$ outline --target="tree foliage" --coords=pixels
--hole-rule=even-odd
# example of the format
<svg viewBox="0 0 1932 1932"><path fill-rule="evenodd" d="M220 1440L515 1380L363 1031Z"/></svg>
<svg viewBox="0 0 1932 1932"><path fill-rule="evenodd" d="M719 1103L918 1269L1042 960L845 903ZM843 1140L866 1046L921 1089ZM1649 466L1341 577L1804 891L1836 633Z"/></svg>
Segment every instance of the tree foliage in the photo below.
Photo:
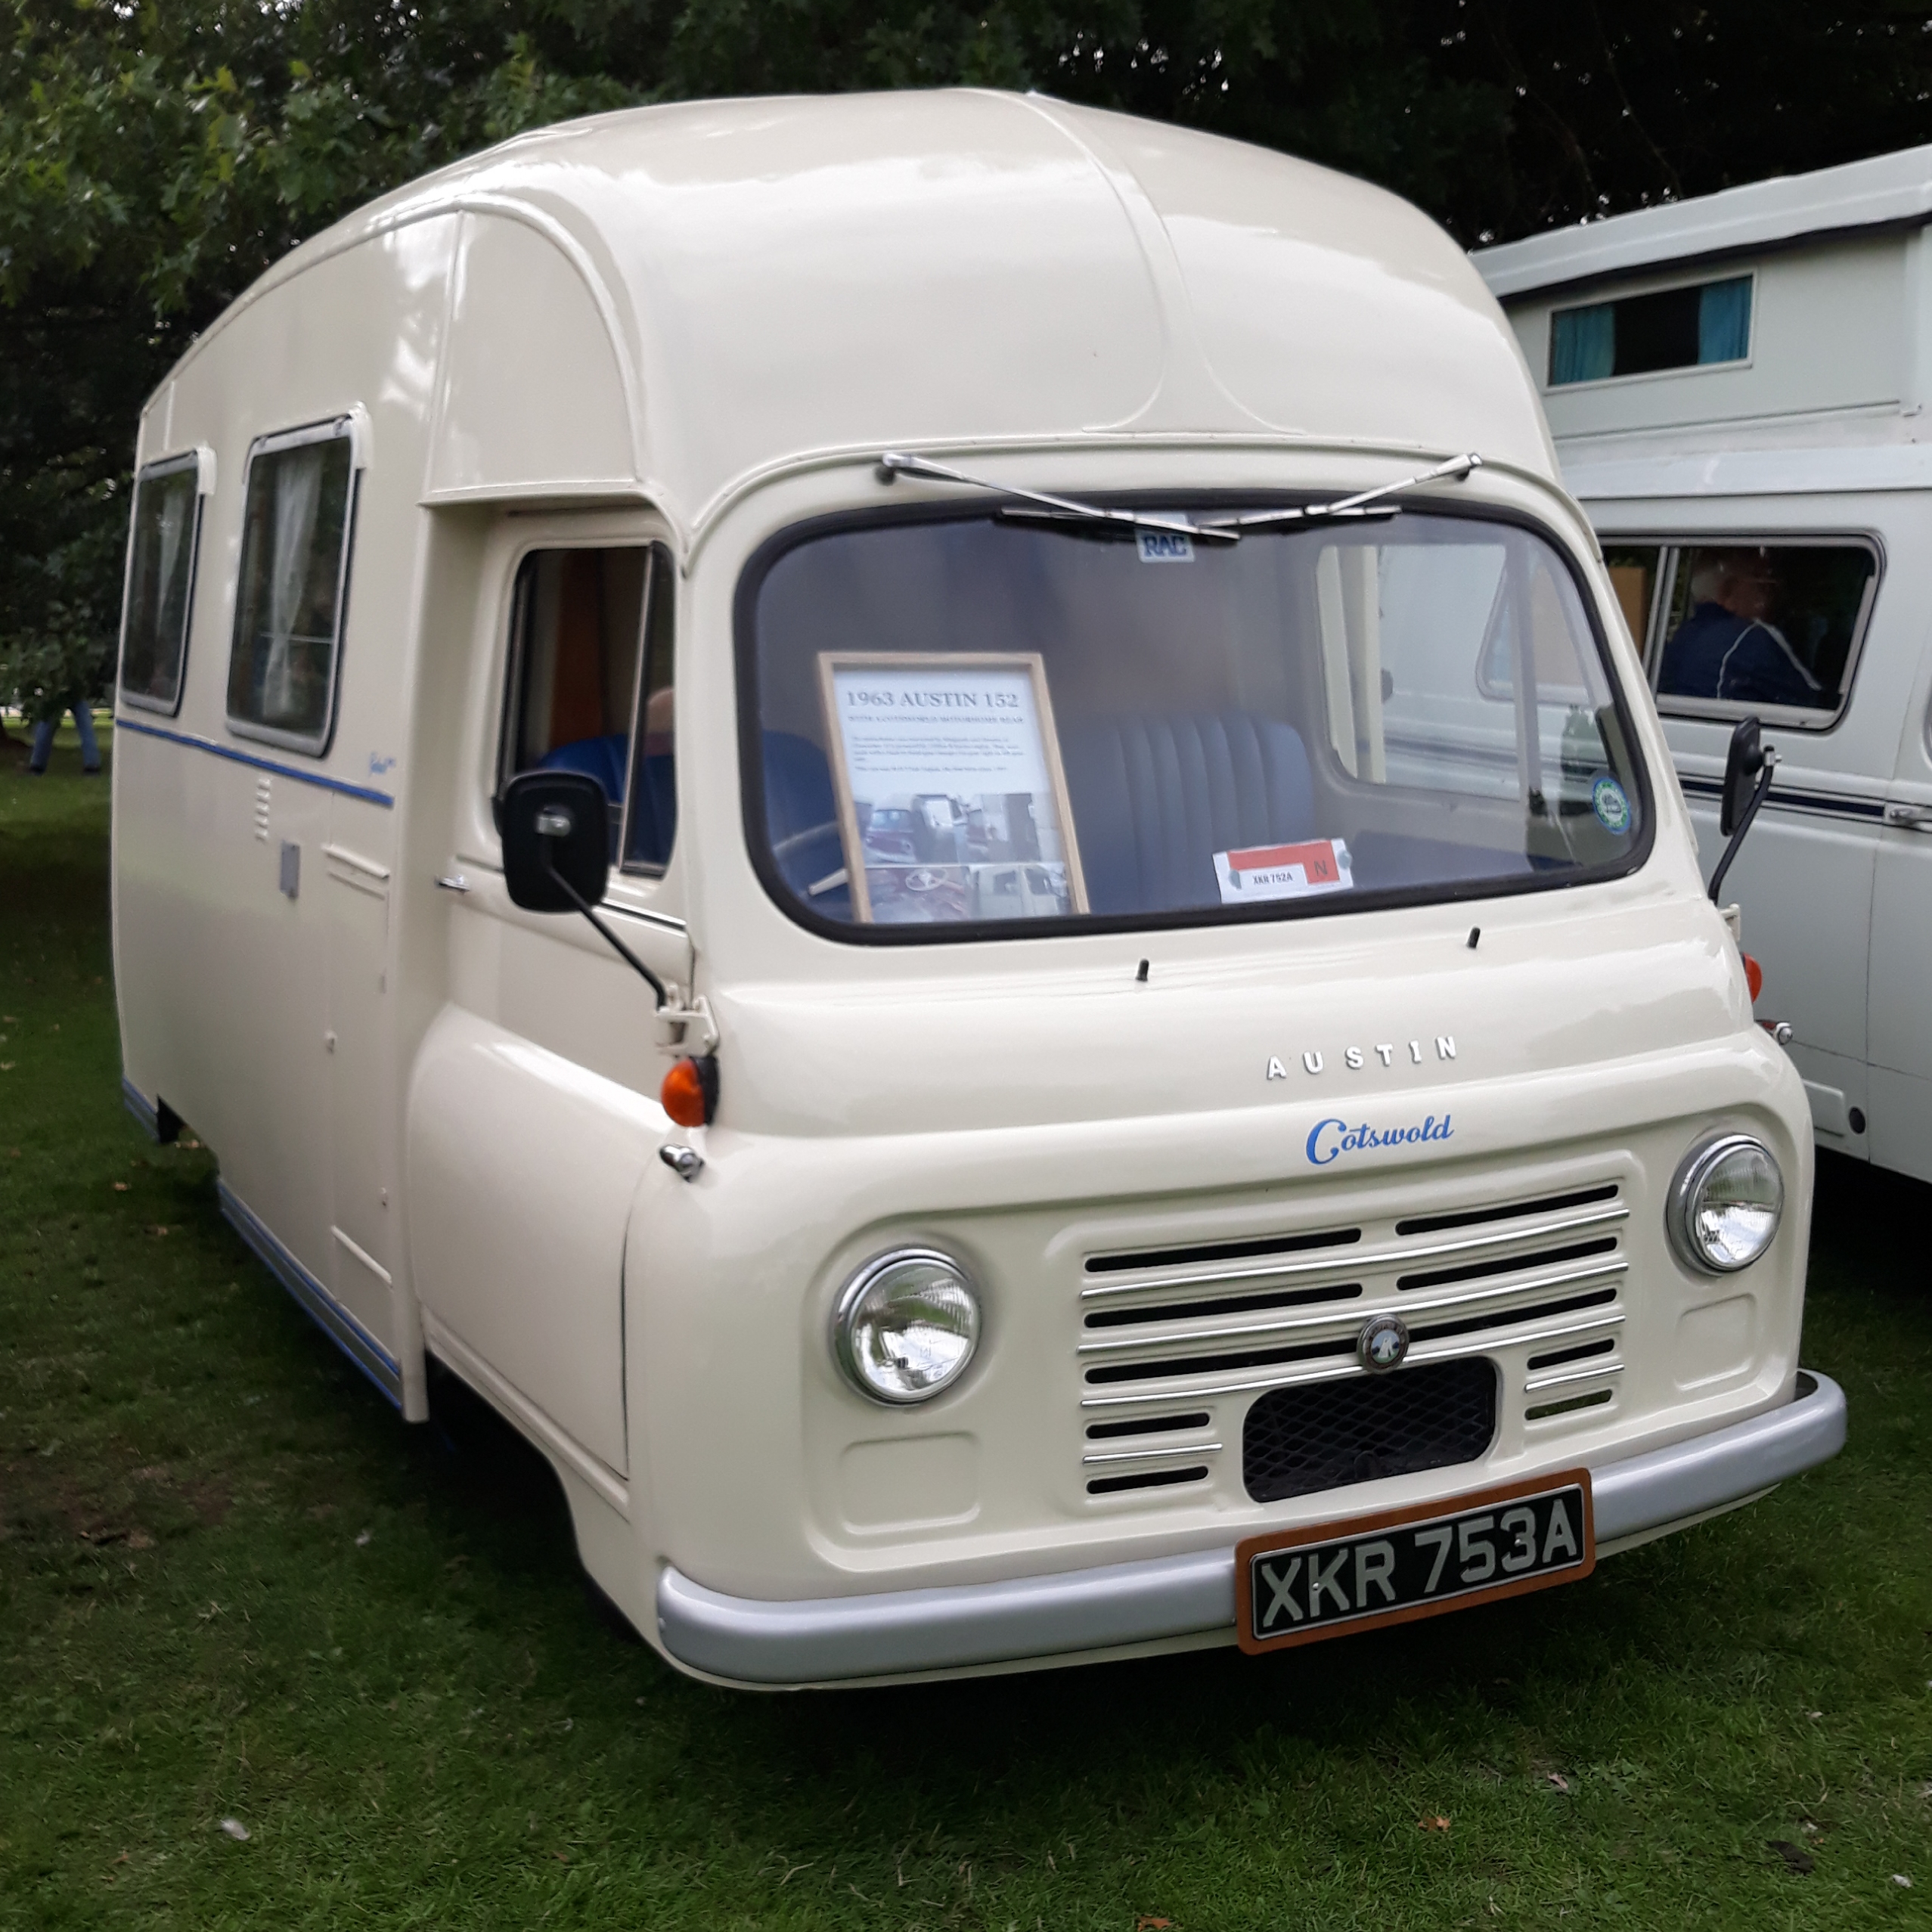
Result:
<svg viewBox="0 0 1932 1932"><path fill-rule="evenodd" d="M1595 0L4 0L0 45L0 696L98 681L116 622L129 447L141 402L197 331L290 247L352 206L436 165L531 126L625 104L724 94L970 84L1031 88L1267 143L1366 175L1411 197L1471 244L1932 138L1932 7L1918 0L1639 0L1614 10Z"/></svg>

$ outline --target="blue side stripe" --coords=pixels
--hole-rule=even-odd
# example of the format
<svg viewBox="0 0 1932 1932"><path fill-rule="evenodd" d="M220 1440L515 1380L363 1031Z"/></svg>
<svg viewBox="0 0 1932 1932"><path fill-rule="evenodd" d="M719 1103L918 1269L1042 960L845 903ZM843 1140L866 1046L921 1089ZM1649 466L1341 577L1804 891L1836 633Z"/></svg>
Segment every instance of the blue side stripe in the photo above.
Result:
<svg viewBox="0 0 1932 1932"><path fill-rule="evenodd" d="M402 1375L398 1361L282 1244L219 1175L216 1191L223 1214L250 1248L338 1349L393 1406L402 1408Z"/></svg>
<svg viewBox="0 0 1932 1932"><path fill-rule="evenodd" d="M1882 823L1884 809L1883 802L1852 795L1825 793L1778 787L1775 783L1766 801L1766 808L1813 812L1825 815ZM1722 799L1723 780L1679 772L1681 788L1690 796L1713 800Z"/></svg>
<svg viewBox="0 0 1932 1932"><path fill-rule="evenodd" d="M192 734L166 729L118 715L114 721L116 731L131 731L197 749L244 765L287 777L296 781L368 802L387 808L393 808L395 801L392 795L263 757Z"/></svg>

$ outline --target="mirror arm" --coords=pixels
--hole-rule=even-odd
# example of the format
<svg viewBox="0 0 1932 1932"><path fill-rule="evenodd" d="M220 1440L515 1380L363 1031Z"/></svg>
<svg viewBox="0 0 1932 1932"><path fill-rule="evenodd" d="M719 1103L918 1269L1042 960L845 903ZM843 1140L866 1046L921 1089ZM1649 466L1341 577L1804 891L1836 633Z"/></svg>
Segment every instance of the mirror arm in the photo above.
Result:
<svg viewBox="0 0 1932 1932"><path fill-rule="evenodd" d="M661 978L632 953L558 870L546 840L542 847L544 864L552 880L625 961L650 985L654 992L657 1006L662 1009L668 1003L667 990Z"/></svg>
<svg viewBox="0 0 1932 1932"><path fill-rule="evenodd" d="M1721 891L1726 876L1770 789L1775 768L1779 761L1777 751L1766 746L1762 755L1762 766L1757 782L1710 879L1710 895L1713 904L1721 904Z"/></svg>

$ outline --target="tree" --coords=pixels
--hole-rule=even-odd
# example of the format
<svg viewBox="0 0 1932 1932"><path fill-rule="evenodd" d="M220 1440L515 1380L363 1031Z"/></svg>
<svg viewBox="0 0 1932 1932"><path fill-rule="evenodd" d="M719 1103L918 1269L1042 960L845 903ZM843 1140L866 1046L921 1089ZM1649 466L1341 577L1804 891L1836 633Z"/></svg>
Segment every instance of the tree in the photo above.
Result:
<svg viewBox="0 0 1932 1932"><path fill-rule="evenodd" d="M1601 0L1558 8L1530 0L312 0L271 5L258 0L5 0L10 37L0 51L0 700L72 684L98 690L116 624L130 443L141 403L198 330L293 244L361 202L442 162L530 126L624 104L718 94L968 83L1028 87L1267 143L1368 176L1412 198L1471 244L1908 144L1932 135L1932 6L1899 0L1641 0L1606 16Z"/></svg>

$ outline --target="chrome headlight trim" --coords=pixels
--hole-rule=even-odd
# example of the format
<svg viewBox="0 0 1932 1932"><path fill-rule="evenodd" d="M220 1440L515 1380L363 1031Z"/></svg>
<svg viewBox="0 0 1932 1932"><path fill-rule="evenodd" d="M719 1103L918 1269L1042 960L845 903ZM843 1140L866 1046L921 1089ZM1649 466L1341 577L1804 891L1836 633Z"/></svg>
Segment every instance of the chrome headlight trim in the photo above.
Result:
<svg viewBox="0 0 1932 1932"><path fill-rule="evenodd" d="M936 1248L907 1248L893 1250L872 1258L856 1271L840 1292L833 1316L831 1342L834 1359L848 1385L867 1399L891 1406L910 1406L932 1400L957 1385L975 1356L982 1321L978 1292L968 1270L954 1257ZM963 1302L964 1318L956 1332L963 1344L956 1360L939 1376L920 1388L895 1391L876 1383L867 1373L857 1334L869 1297L893 1271L908 1266L941 1270L953 1277Z"/></svg>
<svg viewBox="0 0 1932 1932"><path fill-rule="evenodd" d="M1680 1163L1670 1186L1665 1213L1666 1229L1673 1251L1685 1266L1699 1273L1718 1277L1739 1272L1760 1261L1775 1240L1782 1221L1785 1192L1782 1170L1772 1150L1753 1135L1733 1133L1717 1135L1695 1145ZM1743 1259L1726 1261L1713 1257L1698 1239L1695 1223L1705 1186L1721 1162L1744 1151L1763 1155L1776 1186L1771 1209L1771 1229L1760 1245Z"/></svg>

